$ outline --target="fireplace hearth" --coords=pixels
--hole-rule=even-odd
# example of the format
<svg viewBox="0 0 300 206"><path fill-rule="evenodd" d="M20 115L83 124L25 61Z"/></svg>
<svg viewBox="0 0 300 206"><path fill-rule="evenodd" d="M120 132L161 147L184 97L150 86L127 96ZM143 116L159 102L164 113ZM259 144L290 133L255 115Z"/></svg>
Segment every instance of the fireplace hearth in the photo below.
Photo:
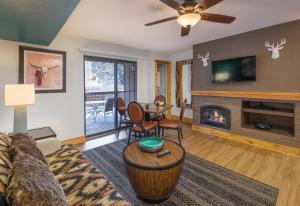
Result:
<svg viewBox="0 0 300 206"><path fill-rule="evenodd" d="M231 129L231 111L228 109L220 106L212 105L208 105L200 107L200 120L201 124L210 126L224 129L229 130Z"/></svg>

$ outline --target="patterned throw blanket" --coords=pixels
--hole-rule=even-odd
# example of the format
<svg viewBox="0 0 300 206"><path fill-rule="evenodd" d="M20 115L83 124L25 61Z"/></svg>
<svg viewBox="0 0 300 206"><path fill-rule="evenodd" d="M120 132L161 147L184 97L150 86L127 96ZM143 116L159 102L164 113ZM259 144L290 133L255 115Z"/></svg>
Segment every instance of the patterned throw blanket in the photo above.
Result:
<svg viewBox="0 0 300 206"><path fill-rule="evenodd" d="M100 205L115 206L127 206L129 205L114 188L111 182L106 179L103 174L98 171L95 167L93 167L89 161L81 155L81 154L74 146L70 145L64 145L62 149L53 154L46 157L49 164L55 177L61 185L64 191L69 204L72 206L96 206Z"/></svg>

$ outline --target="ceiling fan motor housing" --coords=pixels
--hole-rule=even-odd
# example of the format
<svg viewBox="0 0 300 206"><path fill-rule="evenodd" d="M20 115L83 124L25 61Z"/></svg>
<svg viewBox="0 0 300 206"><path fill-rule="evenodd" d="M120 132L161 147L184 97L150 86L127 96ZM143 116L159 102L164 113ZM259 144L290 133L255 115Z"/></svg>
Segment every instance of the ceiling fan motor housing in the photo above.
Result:
<svg viewBox="0 0 300 206"><path fill-rule="evenodd" d="M179 7L178 12L181 15L189 13L199 13L201 11L200 7L197 7L198 4L196 2L192 1L187 1L186 3L186 1Z"/></svg>

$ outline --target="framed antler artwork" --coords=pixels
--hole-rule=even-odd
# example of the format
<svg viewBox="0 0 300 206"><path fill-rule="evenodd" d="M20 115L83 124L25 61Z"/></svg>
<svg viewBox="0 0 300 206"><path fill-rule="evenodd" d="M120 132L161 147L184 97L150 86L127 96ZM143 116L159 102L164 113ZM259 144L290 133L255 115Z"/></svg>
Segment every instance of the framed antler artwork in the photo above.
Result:
<svg viewBox="0 0 300 206"><path fill-rule="evenodd" d="M34 84L35 86L36 93L62 93L66 92L66 52L61 51L57 51L31 47L19 46L19 83Z"/></svg>

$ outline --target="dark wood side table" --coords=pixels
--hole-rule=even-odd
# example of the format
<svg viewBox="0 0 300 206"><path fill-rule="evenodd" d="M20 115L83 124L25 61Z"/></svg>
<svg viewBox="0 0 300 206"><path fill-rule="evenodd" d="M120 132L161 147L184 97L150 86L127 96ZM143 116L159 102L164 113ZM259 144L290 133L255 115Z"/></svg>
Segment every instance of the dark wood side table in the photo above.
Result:
<svg viewBox="0 0 300 206"><path fill-rule="evenodd" d="M29 130L28 131L28 135L32 137L35 140L40 140L48 138L56 138L56 133L49 127L42 127L44 128L40 128Z"/></svg>
<svg viewBox="0 0 300 206"><path fill-rule="evenodd" d="M134 190L138 197L146 202L157 203L166 200L171 194L174 190L177 184L183 168L185 155L185 151L182 146L172 141L164 140L163 150L170 150L171 154L158 158L156 153L148 153L144 152L139 149L139 141L136 141L130 144L124 149L123 153L123 157L127 171L129 179Z"/></svg>

